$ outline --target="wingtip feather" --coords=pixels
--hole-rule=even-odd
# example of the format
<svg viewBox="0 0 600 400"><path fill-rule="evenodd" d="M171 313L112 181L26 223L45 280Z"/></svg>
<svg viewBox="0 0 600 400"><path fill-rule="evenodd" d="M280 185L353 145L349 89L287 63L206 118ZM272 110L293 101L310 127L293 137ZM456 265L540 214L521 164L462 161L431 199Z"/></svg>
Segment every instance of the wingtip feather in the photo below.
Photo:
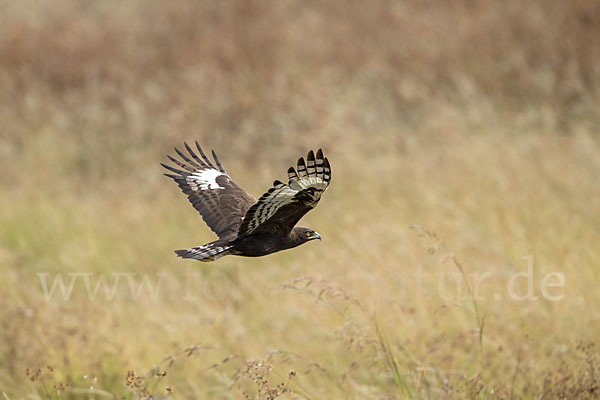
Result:
<svg viewBox="0 0 600 400"><path fill-rule="evenodd" d="M201 160L193 150L187 143L188 142L184 142L184 145L190 156L199 164L195 166L198 168L206 167L205 163Z"/></svg>
<svg viewBox="0 0 600 400"><path fill-rule="evenodd" d="M300 178L306 177L307 175L306 169L306 165L305 161L303 157L301 157L298 159L297 166L297 173Z"/></svg>
<svg viewBox="0 0 600 400"><path fill-rule="evenodd" d="M288 179L291 180L296 179L300 179L300 178L296 171L294 167L290 167L287 172L288 176Z"/></svg>
<svg viewBox="0 0 600 400"><path fill-rule="evenodd" d="M315 156L313 150L310 150L307 155L306 164L307 162L307 175L310 177L315 177L317 176L316 171L316 165Z"/></svg>
<svg viewBox="0 0 600 400"><path fill-rule="evenodd" d="M226 174L228 174L227 173L220 161L217 155L214 150L211 149L211 152L216 164L220 171Z"/></svg>
<svg viewBox="0 0 600 400"><path fill-rule="evenodd" d="M162 166L167 169L178 174L182 175L186 172L177 169L166 164L162 163L160 163L161 165Z"/></svg>
<svg viewBox="0 0 600 400"><path fill-rule="evenodd" d="M199 152L207 166L213 168L213 169L215 168L214 166L201 147L198 142L199 141L195 141L196 146Z"/></svg>

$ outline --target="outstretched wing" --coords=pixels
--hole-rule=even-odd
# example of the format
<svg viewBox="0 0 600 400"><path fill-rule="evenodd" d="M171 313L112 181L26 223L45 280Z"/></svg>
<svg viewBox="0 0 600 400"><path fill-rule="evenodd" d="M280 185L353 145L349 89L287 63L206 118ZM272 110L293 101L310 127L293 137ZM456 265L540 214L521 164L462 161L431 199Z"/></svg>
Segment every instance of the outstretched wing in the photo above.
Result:
<svg viewBox="0 0 600 400"><path fill-rule="evenodd" d="M212 154L216 167L205 154L197 142L195 142L197 149L202 159L192 150L188 144L184 142L185 148L191 158L176 148L175 149L181 160L168 156L171 161L181 169L160 163L164 167L175 174L164 174L175 180L196 210L200 213L207 225L221 238L235 236L247 211L256 201L252 196L238 186L229 176L221 164L213 150Z"/></svg>
<svg viewBox="0 0 600 400"><path fill-rule="evenodd" d="M316 206L329 184L331 177L330 166L327 158L323 158L323 153L320 148L315 156L312 150L308 153L306 161L302 158L298 159L297 170L292 167L288 169L288 185L279 181L275 181L272 188L260 197L257 203L250 207L239 229L238 238L257 233L266 233L282 235L287 235L296 224L305 214Z"/></svg>

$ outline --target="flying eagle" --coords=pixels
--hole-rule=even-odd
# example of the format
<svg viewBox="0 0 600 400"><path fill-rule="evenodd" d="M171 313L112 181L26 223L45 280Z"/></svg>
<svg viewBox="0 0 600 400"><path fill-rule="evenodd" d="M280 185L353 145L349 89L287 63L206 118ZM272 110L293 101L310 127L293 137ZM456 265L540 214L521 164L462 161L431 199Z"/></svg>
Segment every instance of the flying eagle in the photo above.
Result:
<svg viewBox="0 0 600 400"><path fill-rule="evenodd" d="M226 255L256 257L295 247L308 241L322 238L319 234L311 229L294 226L306 213L315 207L329 184L331 178L330 165L320 148L316 154L310 150L305 161L302 157L298 160L296 168L292 167L288 169L288 184L275 180L272 187L257 200L237 185L230 177L213 150L214 165L196 141L196 147L201 159L187 143L183 143L189 156L175 147L175 151L182 160L167 156L180 169L161 163L163 167L175 174L164 174L173 179L187 196L192 205L201 215L206 224L215 232L219 239L201 246L174 251L179 257L194 259L205 262L216 260Z"/></svg>

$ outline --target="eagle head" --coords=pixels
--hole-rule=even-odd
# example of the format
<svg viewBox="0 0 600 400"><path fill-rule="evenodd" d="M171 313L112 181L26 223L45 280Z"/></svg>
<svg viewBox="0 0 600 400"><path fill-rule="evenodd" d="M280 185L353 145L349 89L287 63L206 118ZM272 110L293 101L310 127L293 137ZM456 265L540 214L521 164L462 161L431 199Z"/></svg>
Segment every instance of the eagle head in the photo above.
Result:
<svg viewBox="0 0 600 400"><path fill-rule="evenodd" d="M294 242L298 245L311 240L317 239L321 240L321 236L318 233L311 229L307 228L296 227L292 231L291 237Z"/></svg>

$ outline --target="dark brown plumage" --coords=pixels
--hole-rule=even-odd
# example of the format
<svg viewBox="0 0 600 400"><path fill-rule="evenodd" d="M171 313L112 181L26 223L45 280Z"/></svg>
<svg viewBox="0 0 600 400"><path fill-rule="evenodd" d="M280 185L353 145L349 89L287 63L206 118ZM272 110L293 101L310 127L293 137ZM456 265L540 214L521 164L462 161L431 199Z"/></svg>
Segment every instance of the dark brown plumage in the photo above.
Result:
<svg viewBox="0 0 600 400"><path fill-rule="evenodd" d="M232 181L213 150L214 164L206 155L196 141L196 146L200 158L188 144L183 143L188 154L174 148L180 159L167 156L180 169L164 164L160 164L173 173L164 174L176 182L202 217L205 222L217 235L220 239L201 246L175 251L179 257L196 259L202 261L213 261L226 255L234 255L256 257L295 247L308 241L321 238L319 234L308 228L294 227L299 220L309 211L316 206L322 194L328 186L331 178L330 164L320 148L316 154L311 150L305 159L300 157L296 168L292 167L288 169L288 184L275 180L272 188L256 200Z"/></svg>

